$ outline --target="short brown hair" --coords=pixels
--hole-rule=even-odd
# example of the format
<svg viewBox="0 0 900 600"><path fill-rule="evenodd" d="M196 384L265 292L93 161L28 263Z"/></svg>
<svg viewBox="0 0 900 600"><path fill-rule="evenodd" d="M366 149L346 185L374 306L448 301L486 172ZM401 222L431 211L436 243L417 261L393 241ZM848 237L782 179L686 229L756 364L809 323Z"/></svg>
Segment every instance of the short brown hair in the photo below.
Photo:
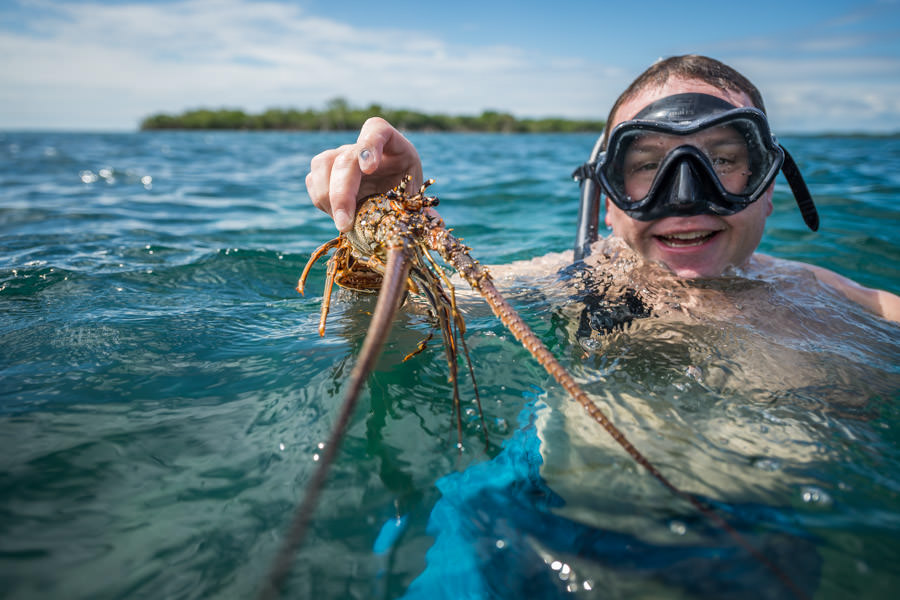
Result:
<svg viewBox="0 0 900 600"><path fill-rule="evenodd" d="M676 78L702 81L717 88L746 94L756 108L765 113L765 107L761 94L755 85L736 70L717 60L702 55L681 55L667 58L656 62L635 79L616 101L609 113L606 132L604 136L604 147L609 133L609 129L616 112L623 103L637 95L644 88L654 86L661 87L671 78Z"/></svg>

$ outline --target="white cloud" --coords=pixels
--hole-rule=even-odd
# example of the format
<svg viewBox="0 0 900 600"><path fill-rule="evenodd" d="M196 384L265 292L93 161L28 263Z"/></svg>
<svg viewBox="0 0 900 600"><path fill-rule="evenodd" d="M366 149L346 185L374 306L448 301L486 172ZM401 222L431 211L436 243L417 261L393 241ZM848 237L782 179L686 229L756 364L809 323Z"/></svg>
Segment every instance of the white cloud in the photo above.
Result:
<svg viewBox="0 0 900 600"><path fill-rule="evenodd" d="M860 130L889 132L900 130L900 59L890 58L849 57L836 59L831 57L799 57L777 58L737 57L731 62L754 81L764 94L774 130L787 132Z"/></svg>
<svg viewBox="0 0 900 600"><path fill-rule="evenodd" d="M462 45L447 37L403 28L401 20L393 31L360 28L307 13L293 4L244 0L184 0L172 3L72 4L39 0L28 3L35 16L23 28L0 30L0 55L6 59L0 70L0 128L132 129L142 117L159 111L176 112L199 106L231 106L254 112L273 106L316 107L339 95L355 104L380 103L386 106L455 113L476 113L488 108L506 110L521 116L601 117L634 74L615 62L635 57L604 53L596 60L596 42L587 39L581 57L543 52L534 46ZM827 40L806 39L808 52L786 58L774 57L772 41L758 36L723 48L727 61L748 74L765 92L776 124L794 130L887 126L900 129L898 60L891 58L815 58ZM831 45L861 44L861 39L847 37Z"/></svg>
<svg viewBox="0 0 900 600"><path fill-rule="evenodd" d="M176 4L80 5L41 3L53 16L31 24L30 33L0 32L0 54L9 58L0 76L0 127L29 127L132 128L145 115L161 110L176 112L192 106L237 106L253 111L272 106L319 106L330 97L343 96L358 104L376 101L389 106L451 112L478 112L490 105L526 114L597 115L596 93L603 79L586 86L578 79L580 64L543 57L515 47L462 47L411 31L368 31L307 14L292 5L237 0L187 0Z"/></svg>

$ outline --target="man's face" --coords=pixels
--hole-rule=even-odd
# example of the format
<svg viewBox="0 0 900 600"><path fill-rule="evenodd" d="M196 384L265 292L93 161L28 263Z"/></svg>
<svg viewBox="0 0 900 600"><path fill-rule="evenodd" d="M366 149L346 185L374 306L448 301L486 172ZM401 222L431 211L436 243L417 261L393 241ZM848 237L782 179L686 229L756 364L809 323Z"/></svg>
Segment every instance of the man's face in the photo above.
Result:
<svg viewBox="0 0 900 600"><path fill-rule="evenodd" d="M668 217L651 221L639 221L630 217L608 200L606 204L606 222L617 236L625 240L628 245L648 260L663 262L680 277L691 278L720 276L729 266L742 266L755 251L761 239L766 219L772 212L772 186L759 199L740 212L729 216L697 215L686 217ZM721 98L736 106L753 106L751 100L744 94L719 90L703 82L688 80L671 80L662 87L648 88L620 106L609 125L610 129L622 122L631 119L642 109L654 101L675 94L692 92L708 94ZM734 130L724 128L703 133L704 139L693 141L699 144L720 144L721 148L728 150L729 134L738 135ZM646 145L640 148L650 156L664 155L668 148L653 143L664 144L661 137L659 140L648 139ZM728 186L727 178L720 175L723 185ZM641 197L640 190L634 190L633 197Z"/></svg>

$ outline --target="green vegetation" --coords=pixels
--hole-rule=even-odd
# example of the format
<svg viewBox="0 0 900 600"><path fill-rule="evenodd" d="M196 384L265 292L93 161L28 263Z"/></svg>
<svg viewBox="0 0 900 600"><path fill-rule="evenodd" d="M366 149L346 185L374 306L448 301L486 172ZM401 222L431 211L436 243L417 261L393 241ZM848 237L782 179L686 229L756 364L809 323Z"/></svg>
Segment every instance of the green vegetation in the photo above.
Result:
<svg viewBox="0 0 900 600"><path fill-rule="evenodd" d="M200 130L224 129L233 130L302 130L306 131L357 130L370 116L381 116L400 129L412 131L497 132L509 133L580 132L600 132L605 122L588 120L572 120L560 118L518 119L509 114L495 111L485 111L479 116L452 116L439 114L431 115L404 109L387 109L375 103L364 109L350 107L344 99L339 98L328 102L324 110L270 109L258 115L247 114L241 110L229 109L210 110L202 109L191 110L179 115L158 114L147 117L141 123L141 130L181 129Z"/></svg>

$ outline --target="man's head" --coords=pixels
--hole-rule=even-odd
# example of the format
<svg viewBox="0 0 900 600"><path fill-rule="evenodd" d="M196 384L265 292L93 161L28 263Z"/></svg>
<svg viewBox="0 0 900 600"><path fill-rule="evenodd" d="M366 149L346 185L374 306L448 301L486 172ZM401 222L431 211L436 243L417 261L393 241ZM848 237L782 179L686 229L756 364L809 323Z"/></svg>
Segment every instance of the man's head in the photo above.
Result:
<svg viewBox="0 0 900 600"><path fill-rule="evenodd" d="M606 223L635 250L649 260L661 261L682 277L711 277L719 275L730 266L741 266L749 259L761 240L766 218L771 214L773 186L769 185L756 199L732 214L693 214L689 216L669 216L647 221L636 220L607 199L606 208ZM607 122L606 144L610 133L619 124L633 119L654 102L679 94L702 94L720 99L734 107L751 107L764 110L763 101L756 87L740 74L720 62L702 56L681 56L658 62L636 79L614 104ZM721 139L727 135L726 131L716 133Z"/></svg>

